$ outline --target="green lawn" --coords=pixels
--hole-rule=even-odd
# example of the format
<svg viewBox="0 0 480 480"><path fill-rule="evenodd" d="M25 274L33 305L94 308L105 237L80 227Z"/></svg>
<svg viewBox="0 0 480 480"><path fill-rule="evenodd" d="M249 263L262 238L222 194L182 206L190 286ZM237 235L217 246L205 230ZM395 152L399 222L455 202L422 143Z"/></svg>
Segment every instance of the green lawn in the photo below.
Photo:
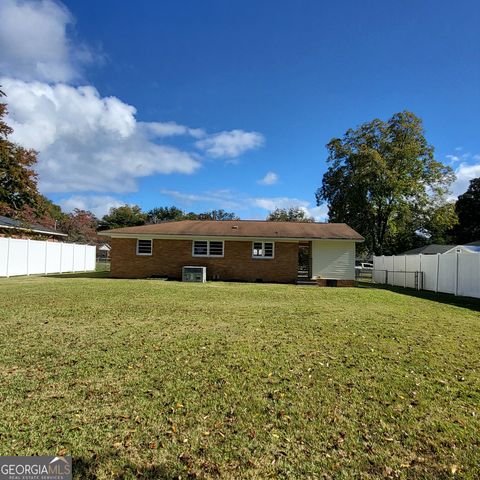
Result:
<svg viewBox="0 0 480 480"><path fill-rule="evenodd" d="M480 478L480 303L427 294L419 297L384 289L366 288L346 289L227 283L188 284L150 280L116 280L88 275L0 279L0 455L72 454L76 479L271 478Z"/></svg>

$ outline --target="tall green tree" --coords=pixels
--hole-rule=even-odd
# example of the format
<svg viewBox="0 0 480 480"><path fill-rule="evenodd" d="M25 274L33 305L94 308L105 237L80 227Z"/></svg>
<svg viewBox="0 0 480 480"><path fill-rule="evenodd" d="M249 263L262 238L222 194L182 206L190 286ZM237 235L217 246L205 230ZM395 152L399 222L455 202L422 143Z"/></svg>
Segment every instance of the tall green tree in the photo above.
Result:
<svg viewBox="0 0 480 480"><path fill-rule="evenodd" d="M480 240L480 177L471 180L468 188L466 192L459 196L455 206L455 210L458 217L458 224L453 228L452 233L456 243L461 244L468 243Z"/></svg>
<svg viewBox="0 0 480 480"><path fill-rule="evenodd" d="M404 242L404 236L415 236L422 231L428 239L431 215L435 212L438 229L440 223L445 229L451 226L453 221L450 215L438 216L438 207L445 204L448 190L455 177L451 168L434 159L434 148L426 140L422 121L411 112L404 111L394 114L387 122L377 119L347 131L342 138L334 138L327 144L329 168L323 177L322 185L316 192L317 205L328 202L330 222L346 222L365 237L364 249L376 254L397 253Z"/></svg>
<svg viewBox="0 0 480 480"><path fill-rule="evenodd" d="M302 209L298 207L292 207L287 209L285 208L278 208L268 214L267 221L277 221L300 222L312 222L315 220L311 217L309 217L307 213Z"/></svg>
<svg viewBox="0 0 480 480"><path fill-rule="evenodd" d="M147 214L143 212L139 206L135 205L126 205L110 209L109 213L103 217L99 225L99 230L111 229L134 226L145 225L147 218Z"/></svg>
<svg viewBox="0 0 480 480"><path fill-rule="evenodd" d="M180 209L174 206L169 207L157 207L150 210L147 214L147 223L152 224L160 223L166 221L181 220L185 218L185 213Z"/></svg>

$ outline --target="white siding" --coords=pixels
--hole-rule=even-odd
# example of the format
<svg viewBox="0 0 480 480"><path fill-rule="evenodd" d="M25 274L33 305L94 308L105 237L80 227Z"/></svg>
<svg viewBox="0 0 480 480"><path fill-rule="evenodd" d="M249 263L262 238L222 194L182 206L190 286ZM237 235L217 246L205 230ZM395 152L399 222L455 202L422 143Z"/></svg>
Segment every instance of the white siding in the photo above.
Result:
<svg viewBox="0 0 480 480"><path fill-rule="evenodd" d="M314 240L312 243L312 277L319 277L335 279L350 280L355 280L355 242L351 241L319 240Z"/></svg>

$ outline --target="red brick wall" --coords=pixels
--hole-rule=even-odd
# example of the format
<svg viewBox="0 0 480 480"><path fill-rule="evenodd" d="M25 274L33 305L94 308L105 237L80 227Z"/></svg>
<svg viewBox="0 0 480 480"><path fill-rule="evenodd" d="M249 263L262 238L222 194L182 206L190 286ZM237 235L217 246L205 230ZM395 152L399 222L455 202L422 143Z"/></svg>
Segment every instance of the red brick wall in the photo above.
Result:
<svg viewBox="0 0 480 480"><path fill-rule="evenodd" d="M183 265L207 266L207 280L217 276L221 280L255 281L259 279L265 282L293 283L297 280L298 260L298 244L294 242L275 242L274 259L252 259L252 241L224 241L224 258L192 257L192 240L169 240L157 239L153 241L153 256L136 256L136 239L127 239L111 238L111 276L119 278L143 278L155 275L165 276L174 279L181 279Z"/></svg>

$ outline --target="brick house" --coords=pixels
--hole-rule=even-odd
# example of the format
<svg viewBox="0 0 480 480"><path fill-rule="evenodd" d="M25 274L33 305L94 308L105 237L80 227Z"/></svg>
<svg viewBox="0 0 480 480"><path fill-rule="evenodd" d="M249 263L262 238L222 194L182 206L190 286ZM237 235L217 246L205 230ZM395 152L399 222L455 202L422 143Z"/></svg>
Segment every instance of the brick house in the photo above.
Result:
<svg viewBox="0 0 480 480"><path fill-rule="evenodd" d="M119 278L144 278L152 276L158 276L181 280L183 266L205 266L207 271L207 279L234 281L296 283L298 279L299 263L299 252L306 249L308 253L308 277L322 284L332 281L339 285L353 285L355 278L355 243L364 241L362 237L346 224L254 221L245 220L223 221L205 221L186 220L101 231L99 235L110 237L111 253L111 276Z"/></svg>

